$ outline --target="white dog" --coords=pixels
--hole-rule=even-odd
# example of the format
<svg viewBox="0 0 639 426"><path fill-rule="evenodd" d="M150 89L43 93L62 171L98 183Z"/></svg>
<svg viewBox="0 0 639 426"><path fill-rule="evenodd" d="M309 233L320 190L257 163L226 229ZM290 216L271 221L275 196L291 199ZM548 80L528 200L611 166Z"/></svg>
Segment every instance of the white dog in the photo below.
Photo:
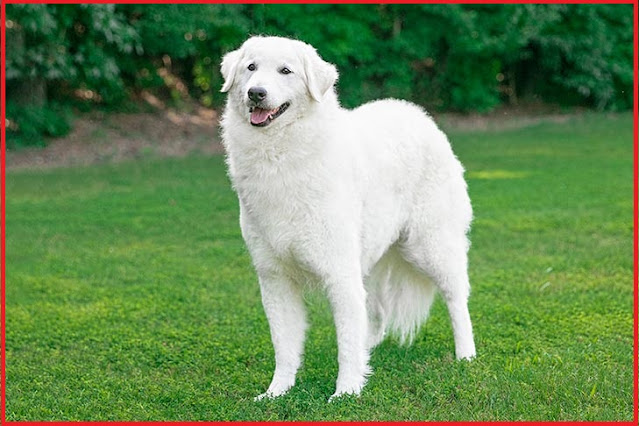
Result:
<svg viewBox="0 0 639 426"><path fill-rule="evenodd" d="M405 101L387 100L372 102L350 111L340 107L333 87L338 76L335 66L322 60L313 47L302 42L278 37L253 37L223 58L221 71L225 81L221 92L229 92L222 125L230 177L239 196L241 229L258 274L264 310L268 319L275 353L276 370L267 391L256 398L281 396L294 385L296 373L301 364L307 323L302 293L308 283L319 283L330 300L337 333L339 370L334 397L345 394L359 394L371 370L368 364L370 350L390 331L404 341L410 341L427 315L437 288L447 304L452 323L457 359L470 359L476 354L467 302L470 287L467 272L468 230L473 215L461 164L453 153L447 138L423 110Z"/></svg>

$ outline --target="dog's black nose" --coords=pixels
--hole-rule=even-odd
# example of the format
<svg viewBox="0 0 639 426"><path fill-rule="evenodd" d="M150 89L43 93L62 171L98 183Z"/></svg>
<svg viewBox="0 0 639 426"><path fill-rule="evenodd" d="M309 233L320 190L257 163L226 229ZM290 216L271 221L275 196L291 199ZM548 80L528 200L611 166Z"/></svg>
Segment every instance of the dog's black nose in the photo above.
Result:
<svg viewBox="0 0 639 426"><path fill-rule="evenodd" d="M266 98L267 94L267 90L262 87L253 87L248 90L248 95L249 99L255 102L259 102L263 101Z"/></svg>

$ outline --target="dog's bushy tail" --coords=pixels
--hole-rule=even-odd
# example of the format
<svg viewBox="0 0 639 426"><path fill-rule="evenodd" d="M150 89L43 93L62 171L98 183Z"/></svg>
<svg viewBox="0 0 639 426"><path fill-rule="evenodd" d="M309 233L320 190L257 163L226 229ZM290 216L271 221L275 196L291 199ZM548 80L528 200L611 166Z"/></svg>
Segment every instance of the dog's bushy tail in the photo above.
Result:
<svg viewBox="0 0 639 426"><path fill-rule="evenodd" d="M396 249L392 248L383 257L373 269L366 281L368 295L367 301L370 321L369 344L371 348L380 343L387 334L395 336L401 344L411 344L420 328L427 318L435 295L435 287L428 277L416 271L414 267L404 260Z"/></svg>

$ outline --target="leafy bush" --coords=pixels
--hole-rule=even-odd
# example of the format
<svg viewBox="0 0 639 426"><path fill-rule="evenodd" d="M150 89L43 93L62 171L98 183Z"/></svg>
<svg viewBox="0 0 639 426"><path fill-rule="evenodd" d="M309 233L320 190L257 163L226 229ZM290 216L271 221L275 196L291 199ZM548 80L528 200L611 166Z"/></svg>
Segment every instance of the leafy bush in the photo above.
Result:
<svg viewBox="0 0 639 426"><path fill-rule="evenodd" d="M7 8L7 20L12 23L7 35L7 45L6 74L7 79L41 78L48 82L63 82L71 89L79 88L94 91L99 98L108 103L120 100L125 96L125 86L121 76L119 62L124 55L143 52L135 29L126 22L123 15L117 11L115 5L68 5L14 4Z"/></svg>
<svg viewBox="0 0 639 426"><path fill-rule="evenodd" d="M73 95L82 97L89 101L113 104L126 98L127 94L119 62L122 56L142 52L135 29L129 25L113 5L69 5L13 4L6 8L7 16L7 50L6 65L7 91L7 116L12 124L7 130L7 147L44 145L44 136L62 136L70 130L70 110L55 103ZM50 97L54 103L46 105Z"/></svg>
<svg viewBox="0 0 639 426"><path fill-rule="evenodd" d="M58 104L54 104L46 106L21 106L11 102L7 103L6 116L7 123L6 136L7 149L12 149L31 146L44 146L45 142L44 137L58 137L67 134L71 128L71 115L69 109Z"/></svg>
<svg viewBox="0 0 639 426"><path fill-rule="evenodd" d="M544 83L540 83L538 88L545 98L560 102L564 99L571 99L573 103L584 104L599 109L608 109L623 110L632 108L632 93L633 75L632 62L633 54L631 34L633 11L625 5L582 5L557 6L559 14L552 26L548 25L538 34L530 40L529 44L539 63L539 70L545 78Z"/></svg>
<svg viewBox="0 0 639 426"><path fill-rule="evenodd" d="M245 38L249 28L248 6L236 5L210 4L192 5L120 5L117 10L128 17L128 21L139 35L144 51L143 55L131 56L122 59L123 65L133 77L132 84L137 88L165 86L175 92L175 79L179 80L191 94L205 105L210 107L214 102L214 96L220 97L215 104L220 106L221 100L219 89L222 83L218 68L219 61L223 53L235 47Z"/></svg>

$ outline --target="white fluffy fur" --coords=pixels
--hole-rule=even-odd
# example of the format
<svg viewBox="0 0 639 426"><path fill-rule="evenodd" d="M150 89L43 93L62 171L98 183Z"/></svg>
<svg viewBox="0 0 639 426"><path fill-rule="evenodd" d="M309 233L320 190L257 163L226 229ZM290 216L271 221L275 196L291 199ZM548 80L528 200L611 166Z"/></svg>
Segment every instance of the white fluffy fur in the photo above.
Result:
<svg viewBox="0 0 639 426"><path fill-rule="evenodd" d="M436 289L441 293L450 311L457 358L468 359L476 355L467 303L470 289L467 272L468 230L473 215L461 164L452 152L448 139L422 109L406 101L386 100L371 102L351 111L340 107L333 86L338 76L334 66L322 60L311 46L298 41L275 37L253 37L224 57L221 68L225 81L222 91L229 92L222 125L230 177L239 196L241 229L258 274L264 308L270 327L276 366L271 385L258 398L279 396L290 390L301 362L307 325L302 293L306 283L319 282L330 300L337 332L339 370L334 397L344 394L359 394L371 371L368 364L370 350L392 331L403 341L410 341L426 318ZM268 110L290 101L290 108L265 127L254 127L249 120L251 103L247 94L251 87L264 87L268 93L263 105ZM293 73L282 74L283 66Z"/></svg>

